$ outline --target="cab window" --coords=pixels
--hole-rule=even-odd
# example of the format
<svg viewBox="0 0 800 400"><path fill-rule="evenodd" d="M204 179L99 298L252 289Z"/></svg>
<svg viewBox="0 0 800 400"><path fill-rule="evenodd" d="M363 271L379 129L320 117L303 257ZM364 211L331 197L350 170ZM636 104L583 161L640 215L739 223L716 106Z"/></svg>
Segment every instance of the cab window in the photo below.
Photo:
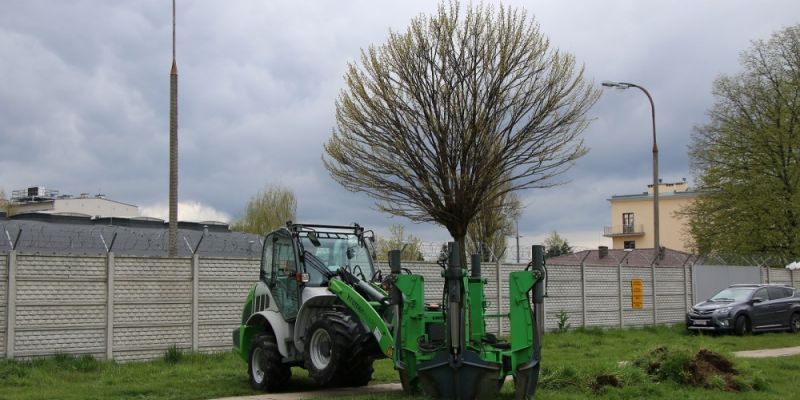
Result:
<svg viewBox="0 0 800 400"><path fill-rule="evenodd" d="M273 244L274 247L272 260L273 268L273 273L275 276L284 277L291 275L293 276L296 271L296 267L295 256L291 238L288 234L284 235L278 235L276 240Z"/></svg>
<svg viewBox="0 0 800 400"><path fill-rule="evenodd" d="M270 235L266 237L261 260L261 269L260 274L261 280L266 283L272 279L272 264L274 247L273 240L274 235Z"/></svg>

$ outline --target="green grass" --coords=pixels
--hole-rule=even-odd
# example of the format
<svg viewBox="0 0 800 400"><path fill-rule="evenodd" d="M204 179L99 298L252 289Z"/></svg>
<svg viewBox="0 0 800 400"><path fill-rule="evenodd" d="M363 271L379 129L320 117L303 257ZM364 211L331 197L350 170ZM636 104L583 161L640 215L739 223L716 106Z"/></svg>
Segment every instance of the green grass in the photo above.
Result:
<svg viewBox="0 0 800 400"><path fill-rule="evenodd" d="M800 357L749 360L733 359L737 370L741 371L748 390L738 393L725 392L722 378L712 378L703 389L681 383L680 369L675 369L685 358L703 348L729 356L731 351L800 346L800 335L773 333L739 337L724 335L687 335L680 326L623 330L577 329L562 333L550 333L545 336L542 369L537 399L583 399L593 397L605 399L784 399L797 397L796 381L800 373ZM210 355L183 353L170 349L164 359L151 362L119 364L95 360L91 356L75 357L63 355L31 361L0 361L0 399L210 399L228 396L259 394L249 389L245 362L232 353ZM675 351L659 375L662 379L658 382L637 365L654 349L663 346ZM377 361L373 383L397 382L397 376L388 360ZM290 391L305 391L316 388L302 369L294 368ZM592 385L600 375L611 375L620 382L621 387ZM407 399L399 394L379 394L353 398L359 400ZM513 399L513 384L507 383L504 388L502 398Z"/></svg>

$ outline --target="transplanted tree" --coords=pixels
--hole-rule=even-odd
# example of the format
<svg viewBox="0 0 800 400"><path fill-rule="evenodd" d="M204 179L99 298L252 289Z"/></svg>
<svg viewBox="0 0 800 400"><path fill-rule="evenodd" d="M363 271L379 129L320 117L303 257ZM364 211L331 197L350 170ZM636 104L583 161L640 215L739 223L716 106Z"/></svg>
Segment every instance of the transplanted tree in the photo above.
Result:
<svg viewBox="0 0 800 400"><path fill-rule="evenodd" d="M480 253L482 261L486 262L495 261L502 258L506 250L507 237L515 233L515 224L522 212L522 204L515 192L508 192L504 196L496 198L492 204L477 213L468 227L466 241L468 254Z"/></svg>
<svg viewBox="0 0 800 400"><path fill-rule="evenodd" d="M713 87L715 103L708 113L710 122L698 128L693 136L690 153L698 188L704 194L686 211L690 217L690 229L695 245L700 253L776 256L795 259L800 257L800 24L776 33L767 41L754 41L751 48L741 54L742 73L730 76L724 75L715 80Z"/></svg>
<svg viewBox="0 0 800 400"><path fill-rule="evenodd" d="M297 202L294 194L290 189L279 186L269 185L262 191L252 197L248 202L243 217L232 225L232 230L242 232L263 235L273 230L285 225L287 221L295 219L296 214Z"/></svg>
<svg viewBox="0 0 800 400"><path fill-rule="evenodd" d="M580 135L589 122L584 115L598 98L598 91L585 80L582 67L577 66L573 56L553 48L536 23L522 11L501 6L479 5L462 12L456 2L440 6L434 15L414 18L406 32L391 32L385 44L362 51L360 62L349 64L345 76L346 86L336 102L336 126L325 150L324 164L335 180L351 191L365 192L376 200L379 210L420 222L432 222L444 226L463 249L468 226L480 212L487 211L507 193L524 189L549 187L558 183L554 178L572 166L586 151Z"/></svg>
<svg viewBox="0 0 800 400"><path fill-rule="evenodd" d="M424 261L421 251L421 240L412 234L405 235L405 227L400 224L395 224L389 227L389 237L378 237L376 243L376 253L378 260L387 260L389 250L402 250L401 255L401 260L406 261Z"/></svg>
<svg viewBox="0 0 800 400"><path fill-rule="evenodd" d="M572 253L573 251L572 247L568 243L567 239L560 236L556 230L554 230L544 239L545 253L545 258L550 258L568 254Z"/></svg>

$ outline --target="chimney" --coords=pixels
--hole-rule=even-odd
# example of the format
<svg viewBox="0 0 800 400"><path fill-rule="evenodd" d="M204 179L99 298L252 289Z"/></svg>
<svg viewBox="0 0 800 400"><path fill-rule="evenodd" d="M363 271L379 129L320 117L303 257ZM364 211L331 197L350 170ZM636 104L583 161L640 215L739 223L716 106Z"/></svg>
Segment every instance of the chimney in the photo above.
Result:
<svg viewBox="0 0 800 400"><path fill-rule="evenodd" d="M606 246L599 246L598 248L599 254L599 258L602 259L608 256L608 247Z"/></svg>

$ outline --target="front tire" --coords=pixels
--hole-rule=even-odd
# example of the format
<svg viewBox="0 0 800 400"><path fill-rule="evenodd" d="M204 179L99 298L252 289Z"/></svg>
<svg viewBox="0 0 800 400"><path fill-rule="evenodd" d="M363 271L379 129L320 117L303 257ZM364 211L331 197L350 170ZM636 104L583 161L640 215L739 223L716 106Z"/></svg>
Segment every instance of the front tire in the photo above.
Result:
<svg viewBox="0 0 800 400"><path fill-rule="evenodd" d="M796 312L795 311L790 318L790 323L789 327L791 332L796 333L800 332L800 313Z"/></svg>
<svg viewBox="0 0 800 400"><path fill-rule="evenodd" d="M738 336L743 336L748 333L749 329L749 322L748 318L744 315L740 315L735 319L734 328L734 333Z"/></svg>
<svg viewBox="0 0 800 400"><path fill-rule="evenodd" d="M271 392L278 391L285 388L291 376L291 371L289 366L282 363L275 336L271 331L254 336L251 342L248 369L249 381L252 388L256 390Z"/></svg>
<svg viewBox="0 0 800 400"><path fill-rule="evenodd" d="M328 311L322 313L319 317L309 328L306 333L304 354L305 366L313 380L320 385L328 385L334 383L341 386L364 386L370 381L373 372L372 337L350 313L339 311Z"/></svg>

